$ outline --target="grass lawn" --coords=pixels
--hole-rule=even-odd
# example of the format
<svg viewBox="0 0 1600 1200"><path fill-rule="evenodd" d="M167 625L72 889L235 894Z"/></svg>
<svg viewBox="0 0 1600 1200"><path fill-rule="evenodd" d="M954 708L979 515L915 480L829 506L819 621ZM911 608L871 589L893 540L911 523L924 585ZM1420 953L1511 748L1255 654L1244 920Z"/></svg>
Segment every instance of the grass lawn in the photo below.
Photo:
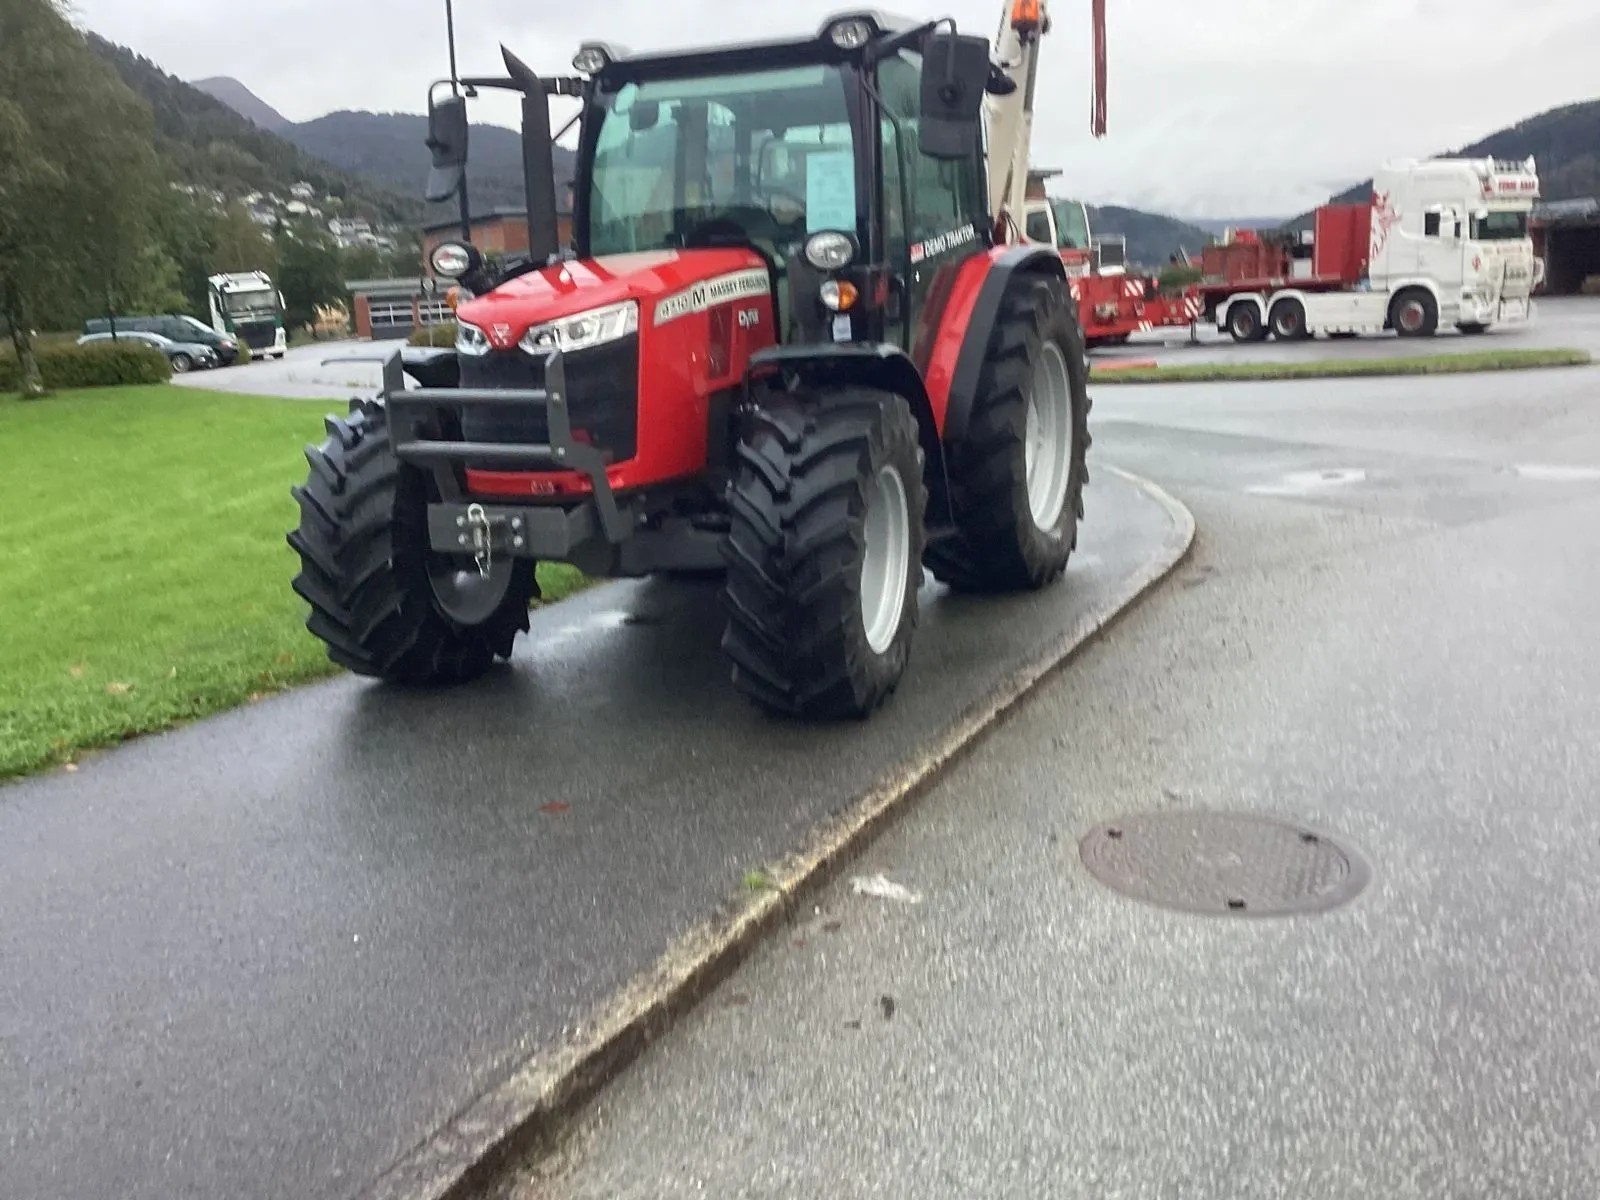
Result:
<svg viewBox="0 0 1600 1200"><path fill-rule="evenodd" d="M0 779L72 760L75 752L214 712L334 671L320 644L304 631L304 605L289 587L298 563L283 539L298 516L288 489L304 476L303 444L321 439L323 407L298 401L223 395L166 386L65 392L36 403L0 397L0 442L9 465L0 480ZM571 567L539 568L547 603L574 591L585 582Z"/></svg>
<svg viewBox="0 0 1600 1200"><path fill-rule="evenodd" d="M1269 363L1228 362L1157 367L1139 367L1091 372L1094 384L1113 384L1289 380L1300 379L1449 374L1589 365L1592 360L1588 352L1566 349L1488 351L1398 358L1348 359Z"/></svg>

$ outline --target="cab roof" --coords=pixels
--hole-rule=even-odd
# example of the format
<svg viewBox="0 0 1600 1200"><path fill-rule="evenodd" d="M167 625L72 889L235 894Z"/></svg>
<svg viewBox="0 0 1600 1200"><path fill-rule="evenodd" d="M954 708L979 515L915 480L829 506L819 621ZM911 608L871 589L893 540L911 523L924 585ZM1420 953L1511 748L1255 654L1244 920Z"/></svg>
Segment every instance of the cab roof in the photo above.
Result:
<svg viewBox="0 0 1600 1200"><path fill-rule="evenodd" d="M844 62L856 56L860 50L843 50L832 42L829 33L839 23L859 19L872 27L872 40L905 32L930 23L874 10L846 10L829 16L812 35L656 51L636 55L619 46L597 41L585 42L582 47L602 49L610 61L595 77L603 87L648 77L780 67L805 62Z"/></svg>

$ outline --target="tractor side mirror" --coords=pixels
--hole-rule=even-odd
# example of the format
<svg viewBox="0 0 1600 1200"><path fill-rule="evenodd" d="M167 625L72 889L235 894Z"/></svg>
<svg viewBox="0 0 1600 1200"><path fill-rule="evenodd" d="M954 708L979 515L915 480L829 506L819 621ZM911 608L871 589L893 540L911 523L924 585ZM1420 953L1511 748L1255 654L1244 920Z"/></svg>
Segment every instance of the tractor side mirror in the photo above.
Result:
<svg viewBox="0 0 1600 1200"><path fill-rule="evenodd" d="M427 182L426 197L431 203L446 200L458 193L464 182L468 151L469 128L465 96L450 94L430 101L427 145L432 153L432 168Z"/></svg>
<svg viewBox="0 0 1600 1200"><path fill-rule="evenodd" d="M919 145L923 154L934 159L959 160L972 158L981 146L981 109L990 74L989 46L985 38L943 33L931 35L925 43L920 104Z"/></svg>

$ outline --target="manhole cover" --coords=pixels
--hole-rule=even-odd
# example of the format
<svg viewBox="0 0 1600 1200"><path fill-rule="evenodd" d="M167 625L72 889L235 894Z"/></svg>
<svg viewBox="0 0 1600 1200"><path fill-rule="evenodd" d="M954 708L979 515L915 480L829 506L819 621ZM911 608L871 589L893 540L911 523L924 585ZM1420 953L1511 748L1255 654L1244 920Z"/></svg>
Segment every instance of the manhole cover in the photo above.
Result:
<svg viewBox="0 0 1600 1200"><path fill-rule="evenodd" d="M1366 883L1371 872L1360 856L1320 833L1274 819L1249 815L1206 812L1172 812L1128 816L1098 827L1083 839L1079 849L1084 863L1096 878L1114 889L1141 900L1185 911L1243 916L1268 916L1324 910L1353 898Z"/></svg>

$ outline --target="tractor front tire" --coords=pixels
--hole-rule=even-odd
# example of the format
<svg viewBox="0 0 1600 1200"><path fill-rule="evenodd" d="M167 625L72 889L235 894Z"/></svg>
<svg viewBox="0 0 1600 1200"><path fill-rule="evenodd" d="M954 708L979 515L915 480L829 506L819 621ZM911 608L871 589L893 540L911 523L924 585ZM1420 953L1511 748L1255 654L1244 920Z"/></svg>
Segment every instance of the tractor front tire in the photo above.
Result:
<svg viewBox="0 0 1600 1200"><path fill-rule="evenodd" d="M1075 547L1088 473L1086 458L1090 442L1088 380L1083 334L1065 286L1055 279L1026 278L1015 283L1004 298L990 340L965 434L950 450L949 472L957 533L930 545L925 559L934 576L957 591L993 593L1041 588L1060 577Z"/></svg>
<svg viewBox="0 0 1600 1200"><path fill-rule="evenodd" d="M774 394L760 402L739 445L731 494L724 605L728 620L722 644L736 687L769 712L812 719L864 718L891 696L905 671L917 619L926 496L917 424L903 397L869 388L843 388Z"/></svg>
<svg viewBox="0 0 1600 1200"><path fill-rule="evenodd" d="M399 462L393 454L385 409L380 401L353 401L348 418L326 418L327 439L319 446L307 446L309 473L306 483L291 490L300 510L299 527L287 536L302 565L292 587L311 606L306 628L327 645L330 659L358 674L409 684L456 684L481 676L497 657L509 659L517 633L529 629L529 602L537 591L531 562L507 562L503 596L482 622L466 626L445 616L438 606L430 569L441 561L429 548L427 528L428 480L422 473Z"/></svg>

